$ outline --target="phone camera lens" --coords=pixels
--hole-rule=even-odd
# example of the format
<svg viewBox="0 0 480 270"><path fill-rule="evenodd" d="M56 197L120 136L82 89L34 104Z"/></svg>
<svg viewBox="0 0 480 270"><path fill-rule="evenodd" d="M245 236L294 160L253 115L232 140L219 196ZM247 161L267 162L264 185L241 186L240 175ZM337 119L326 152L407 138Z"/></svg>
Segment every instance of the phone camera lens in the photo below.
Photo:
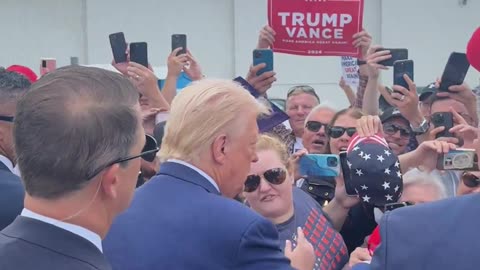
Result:
<svg viewBox="0 0 480 270"><path fill-rule="evenodd" d="M260 58L261 56L261 52L258 52L258 50L255 54L256 59L257 58Z"/></svg>
<svg viewBox="0 0 480 270"><path fill-rule="evenodd" d="M336 167L338 164L338 162L336 158L332 157L328 157L327 160L327 165L330 167Z"/></svg>

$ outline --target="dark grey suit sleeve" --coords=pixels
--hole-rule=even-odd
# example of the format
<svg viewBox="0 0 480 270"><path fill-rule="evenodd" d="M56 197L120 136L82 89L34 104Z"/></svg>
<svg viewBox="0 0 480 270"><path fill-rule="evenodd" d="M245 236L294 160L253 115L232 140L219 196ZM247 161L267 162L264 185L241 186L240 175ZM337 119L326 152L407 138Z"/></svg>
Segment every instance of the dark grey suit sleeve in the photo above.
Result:
<svg viewBox="0 0 480 270"><path fill-rule="evenodd" d="M373 256L370 267L373 270L384 270L388 268L386 268L387 262L387 253L388 237L387 239L388 231L388 222L391 212L388 212L384 214L382 219L380 223L380 231L381 243L376 249Z"/></svg>
<svg viewBox="0 0 480 270"><path fill-rule="evenodd" d="M258 218L249 225L242 236L236 258L236 262L235 269L262 270L268 269L283 270L293 270L288 259L284 255L279 245L278 234L277 230L271 222L262 218Z"/></svg>

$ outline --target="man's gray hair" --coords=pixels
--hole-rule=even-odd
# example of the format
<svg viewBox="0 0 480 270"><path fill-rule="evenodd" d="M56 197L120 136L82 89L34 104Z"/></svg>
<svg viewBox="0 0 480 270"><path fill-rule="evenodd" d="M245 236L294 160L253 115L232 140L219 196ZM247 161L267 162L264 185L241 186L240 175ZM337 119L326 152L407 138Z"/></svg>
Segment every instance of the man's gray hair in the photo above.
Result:
<svg viewBox="0 0 480 270"><path fill-rule="evenodd" d="M109 163L129 155L132 147L137 141L141 126L138 102L138 93L129 80L119 74L97 68L76 66L59 69L42 77L18 103L14 126L14 139L18 162L26 191L31 196L48 199L58 198L84 187L88 182L87 176Z"/></svg>
<svg viewBox="0 0 480 270"><path fill-rule="evenodd" d="M5 70L4 68L0 68L0 113L2 110L2 106L4 109L9 102L14 104L18 102L19 98L25 94L31 85L30 81L22 75L15 72ZM2 114L6 114L8 112L2 112Z"/></svg>
<svg viewBox="0 0 480 270"><path fill-rule="evenodd" d="M314 107L310 112L305 119L305 121L304 125L306 125L306 124L312 116L313 115L317 113L318 111L323 110L329 110L335 113L338 111L335 108L334 110L334 106L333 106L327 102L322 102L322 103Z"/></svg>
<svg viewBox="0 0 480 270"><path fill-rule="evenodd" d="M403 175L403 184L404 188L408 186L416 185L423 186L428 186L433 187L436 191L438 196L437 199L439 200L443 199L447 197L446 189L441 180L435 174L419 170L415 168L410 170Z"/></svg>

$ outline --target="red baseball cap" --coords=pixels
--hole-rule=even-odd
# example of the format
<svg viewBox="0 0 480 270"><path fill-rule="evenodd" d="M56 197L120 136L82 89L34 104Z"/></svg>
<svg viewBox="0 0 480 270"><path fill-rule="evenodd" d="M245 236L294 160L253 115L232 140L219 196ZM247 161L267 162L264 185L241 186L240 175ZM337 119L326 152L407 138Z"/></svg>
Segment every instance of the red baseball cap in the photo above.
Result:
<svg viewBox="0 0 480 270"><path fill-rule="evenodd" d="M5 69L8 71L15 72L24 76L32 83L36 82L38 77L37 76L31 69L25 66L17 65L13 65Z"/></svg>

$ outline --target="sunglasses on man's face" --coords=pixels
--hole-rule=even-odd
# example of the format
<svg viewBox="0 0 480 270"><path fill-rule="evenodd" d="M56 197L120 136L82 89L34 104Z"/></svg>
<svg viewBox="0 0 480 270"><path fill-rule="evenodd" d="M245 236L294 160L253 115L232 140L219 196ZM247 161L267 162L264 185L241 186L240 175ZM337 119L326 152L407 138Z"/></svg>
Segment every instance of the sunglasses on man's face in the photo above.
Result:
<svg viewBox="0 0 480 270"><path fill-rule="evenodd" d="M13 123L12 122L14 121L14 117L12 116L6 116L0 115L0 121L9 122Z"/></svg>
<svg viewBox="0 0 480 270"><path fill-rule="evenodd" d="M306 129L312 132L318 132L322 127L322 126L326 127L328 125L317 121L307 121L306 126L304 127L308 128Z"/></svg>
<svg viewBox="0 0 480 270"><path fill-rule="evenodd" d="M470 173L466 172L462 174L462 181L465 185L466 186L470 188L475 188L479 186L480 185L480 181L479 177L476 176Z"/></svg>
<svg viewBox="0 0 480 270"><path fill-rule="evenodd" d="M405 138L409 138L411 133L410 130L398 125L391 123L389 124L385 124L383 127L384 133L390 135L395 135L399 130L400 132L400 136Z"/></svg>
<svg viewBox="0 0 480 270"><path fill-rule="evenodd" d="M122 158L113 161L108 163L105 165L99 168L89 175L88 175L86 179L89 180L96 176L98 174L105 169L113 165L135 159L138 158L142 157L141 158L148 162L153 162L156 156L156 154L159 150L159 148L156 141L153 137L149 135L145 135L146 137L146 141L141 153L138 155Z"/></svg>
<svg viewBox="0 0 480 270"><path fill-rule="evenodd" d="M346 132L349 137L352 137L356 132L356 128L354 127L347 128L335 126L328 128L328 133L329 137L334 138L339 138Z"/></svg>
<svg viewBox="0 0 480 270"><path fill-rule="evenodd" d="M271 184L278 185L282 184L286 179L287 174L286 170L285 170L281 168L275 168L265 171L263 174L264 179ZM252 175L247 176L247 178L244 185L244 191L249 193L255 191L260 185L261 180L261 176L256 174L252 174Z"/></svg>

